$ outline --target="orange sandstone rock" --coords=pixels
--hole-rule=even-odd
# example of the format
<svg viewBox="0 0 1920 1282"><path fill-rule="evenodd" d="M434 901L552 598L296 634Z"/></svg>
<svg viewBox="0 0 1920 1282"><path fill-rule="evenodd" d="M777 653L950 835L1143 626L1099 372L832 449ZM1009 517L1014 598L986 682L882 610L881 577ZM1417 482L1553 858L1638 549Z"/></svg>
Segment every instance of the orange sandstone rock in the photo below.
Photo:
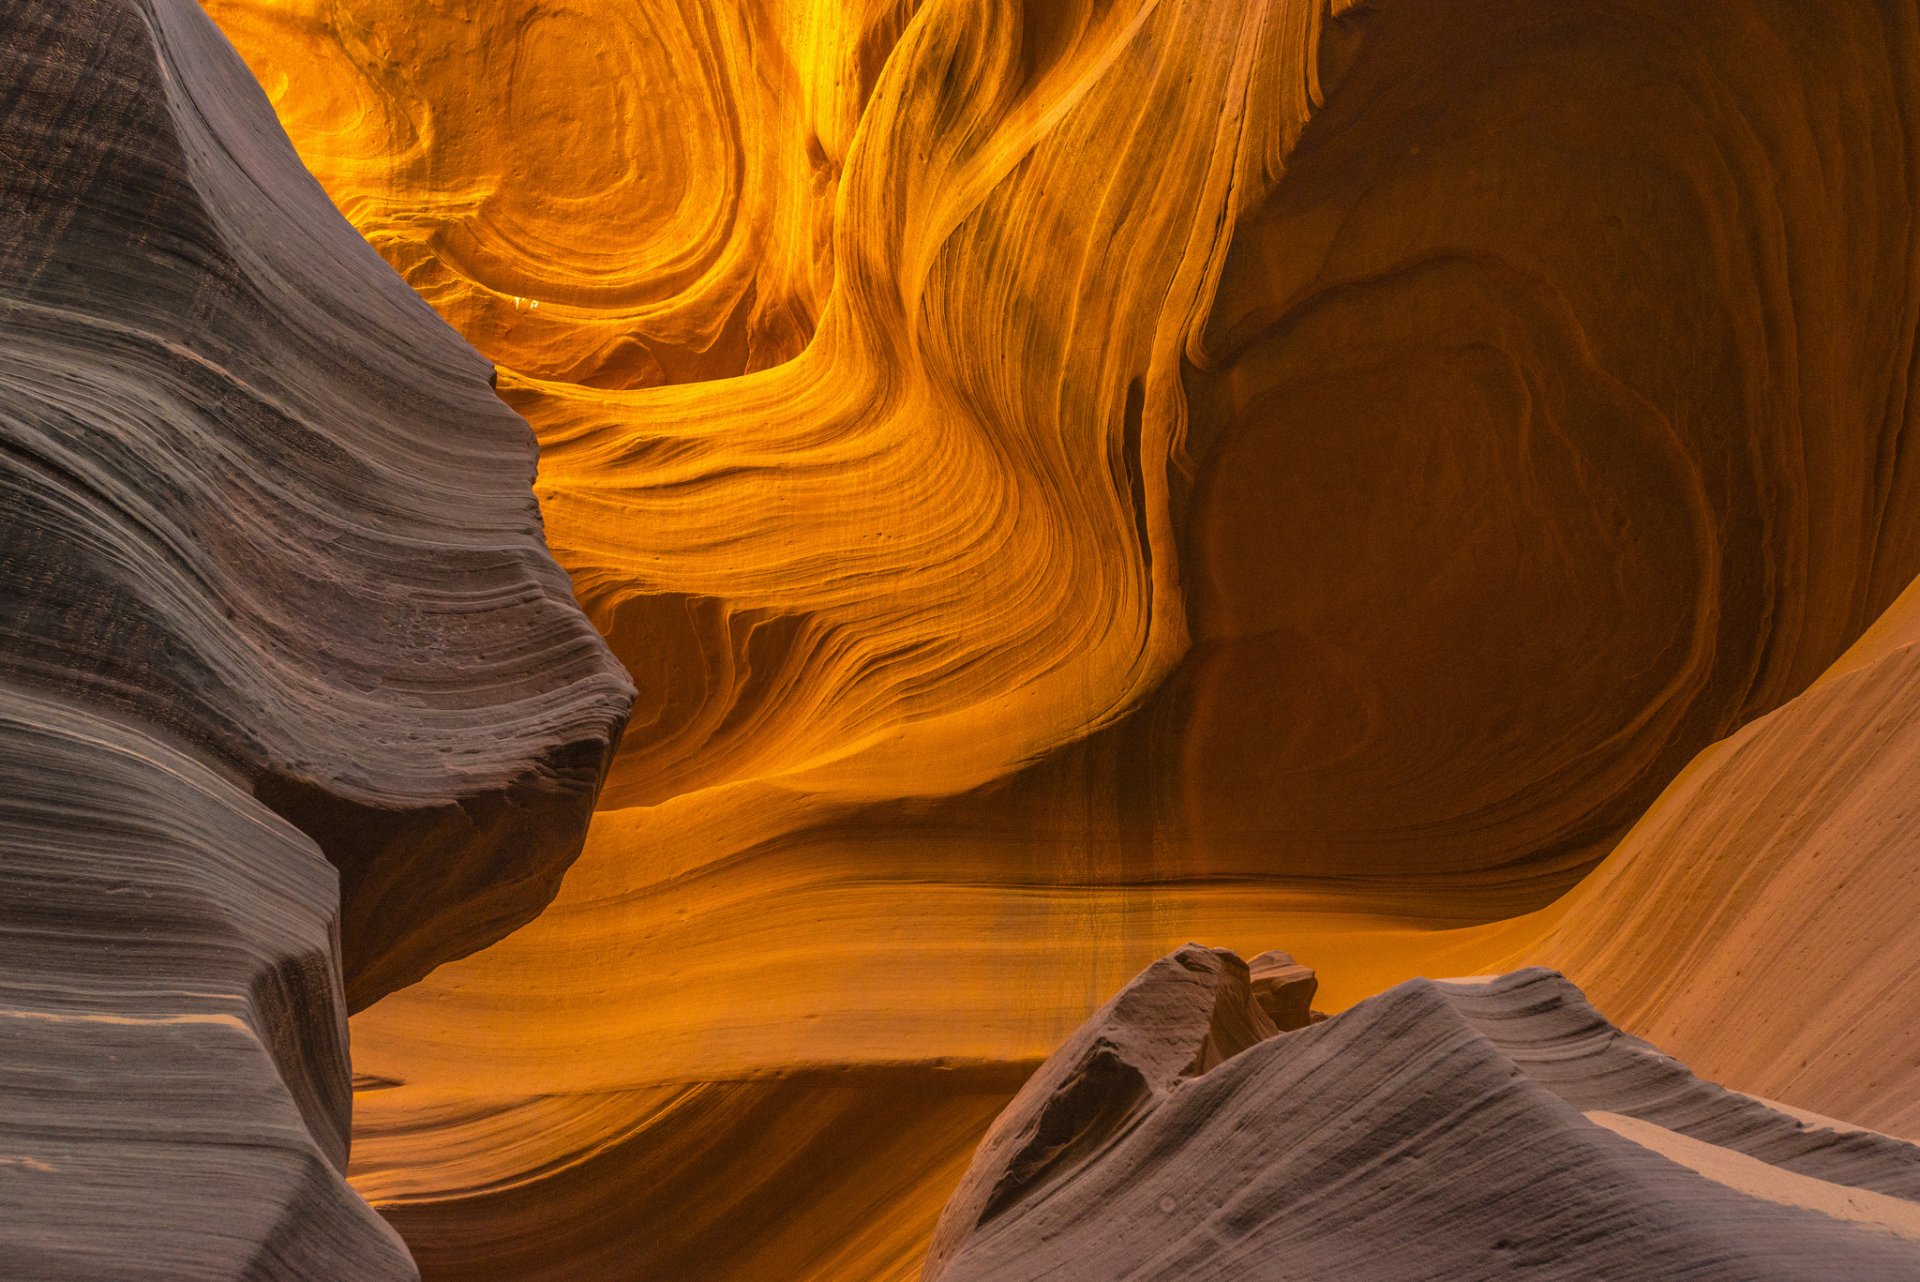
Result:
<svg viewBox="0 0 1920 1282"><path fill-rule="evenodd" d="M997 2L422 6L390 0L212 1L327 189L396 267L500 365L500 392L539 432L547 535L641 696L581 860L539 921L358 1017L359 1183L403 1225L429 1276L577 1277L616 1267L718 1277L895 1277L938 1211L999 1074L1039 1061L1127 976L1188 938L1299 948L1338 1008L1405 978L1552 959L1619 1018L1719 1078L1895 1126L1907 1070L1854 1074L1844 1046L1904 1046L1873 1000L1905 991L1898 762L1821 736L1903 698L1882 665L1809 687L1920 570L1920 494L1907 441L1913 380L1916 20L1869 0L1680 5L1644 0ZM792 1219L687 1221L682 1204L635 1200L662 1127L701 1151L701 1188L754 1180ZM1793 988L1755 1039L1713 1013L1724 998L1758 1010L1781 971L1760 961L1806 938L1798 910L1847 886L1849 921L1822 983ZM1879 843L1873 877L1830 882L1792 824L1842 796L1858 804L1830 831ZM911 1105L927 1161L893 1164L898 1136L818 1084L838 1072ZM732 1117L785 1105L818 1110L819 1138L740 1150ZM896 1167L897 1191L853 1206L813 1154L843 1172ZM1750 773L1685 764L1730 735ZM1780 770L1780 808L1751 811ZM1555 902L1618 843L1594 882Z"/></svg>

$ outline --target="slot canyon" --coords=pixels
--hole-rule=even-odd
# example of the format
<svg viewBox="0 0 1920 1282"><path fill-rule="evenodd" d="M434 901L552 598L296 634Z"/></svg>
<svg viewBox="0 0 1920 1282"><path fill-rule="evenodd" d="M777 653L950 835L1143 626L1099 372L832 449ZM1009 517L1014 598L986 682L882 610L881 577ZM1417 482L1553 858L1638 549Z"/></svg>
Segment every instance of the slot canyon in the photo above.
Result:
<svg viewBox="0 0 1920 1282"><path fill-rule="evenodd" d="M0 0L0 1280L355 1279L442 1282L1451 1282L1455 1279L1920 1280L1920 29L1907 0L421 0Z"/></svg>

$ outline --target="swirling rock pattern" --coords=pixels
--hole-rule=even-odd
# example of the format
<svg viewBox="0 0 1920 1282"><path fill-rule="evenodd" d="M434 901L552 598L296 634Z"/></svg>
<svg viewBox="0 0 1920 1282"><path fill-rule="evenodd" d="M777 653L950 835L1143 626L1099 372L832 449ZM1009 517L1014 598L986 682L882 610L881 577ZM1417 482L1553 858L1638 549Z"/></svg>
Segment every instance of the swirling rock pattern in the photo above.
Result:
<svg viewBox="0 0 1920 1282"><path fill-rule="evenodd" d="M255 64L304 156L355 223L414 287L491 356L518 371L587 386L621 388L736 375L791 359L806 343L833 279L827 233L837 182L866 98L892 44L917 6L909 0L824 5L647 3L558 0L536 4L396 7L342 0L254 4L220 2L209 7Z"/></svg>
<svg viewBox="0 0 1920 1282"><path fill-rule="evenodd" d="M1914 95L1920 20L1897 4L1552 0L679 4L663 0L437 8L381 0L212 0L328 191L397 268L502 367L501 391L542 437L541 496L556 554L640 693L582 859L537 922L359 1016L360 1184L403 1228L431 1276L575 1278L624 1268L709 1278L907 1277L999 1081L1039 1062L1107 992L1185 938L1292 947L1318 970L1330 1010L1455 955L1462 973L1547 942L1542 909L1596 864L1694 755L1801 694L1920 569L1910 410L1916 316ZM644 1199L663 1153L698 1153L701 1189L754 1187L796 1209L741 1231L725 1208L697 1232L681 1204ZM742 1147L743 1117L811 1111L819 1130ZM839 1070L914 1113L893 1127L830 1088ZM911 1132L925 1145L880 1199L860 1176ZM1567 950L1566 968L1639 1032L1660 1002L1618 999ZM1662 1044L1701 1054L1706 998L1678 1004ZM1762 932L1729 928L1726 964L1763 986ZM1730 1032L1709 1071L1757 1088ZM1847 1039L1806 988L1806 1039ZM1686 977L1630 967L1653 992L1684 989ZM1801 1078L1812 1106L1842 1070ZM1897 922L1913 892L1880 879Z"/></svg>
<svg viewBox="0 0 1920 1282"><path fill-rule="evenodd" d="M528 430L490 394L488 367L390 273L304 172L243 63L190 0L19 0L0 21L0 1274L13 1279L417 1277L401 1241L345 1183L350 1107L345 1012L501 935L542 908L578 847L632 688L575 605L541 541Z"/></svg>
<svg viewBox="0 0 1920 1282"><path fill-rule="evenodd" d="M1415 1279L1700 1277L1744 1281L1835 1276L1893 1280L1920 1277L1920 1148L1873 1133L1815 1125L1702 1081L1649 1045L1617 1031L1552 971L1530 970L1483 982L1410 981L1313 1028L1276 1037L1249 994L1246 966L1231 955L1190 946L1149 968L1062 1046L996 1122L943 1219L924 1275L927 1280L1313 1278Z"/></svg>

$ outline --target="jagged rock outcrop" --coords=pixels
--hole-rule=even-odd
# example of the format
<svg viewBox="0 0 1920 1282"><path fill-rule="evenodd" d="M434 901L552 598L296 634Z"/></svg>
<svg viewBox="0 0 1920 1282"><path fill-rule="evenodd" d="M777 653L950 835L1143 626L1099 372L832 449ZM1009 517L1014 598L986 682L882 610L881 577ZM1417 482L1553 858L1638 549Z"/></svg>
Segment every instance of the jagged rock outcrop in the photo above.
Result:
<svg viewBox="0 0 1920 1282"><path fill-rule="evenodd" d="M1257 955L1248 962L1253 998L1279 1031L1293 1031L1325 1017L1311 1007L1319 985L1315 972L1283 951L1274 950Z"/></svg>
<svg viewBox="0 0 1920 1282"><path fill-rule="evenodd" d="M542 908L575 854L631 698L631 685L574 604L541 539L529 431L491 395L489 369L361 241L303 169L246 68L192 0L16 0L0 16L0 1276L27 1279L412 1278L416 1271L399 1239L345 1183L350 1112L345 1012L501 935Z"/></svg>
<svg viewBox="0 0 1920 1282"><path fill-rule="evenodd" d="M1191 945L1151 967L1090 1019L1026 1086L996 1123L943 1217L924 1274L926 1282L1104 1279L1364 1279L1379 1282L1513 1278L1887 1279L1920 1278L1920 1148L1870 1132L1809 1122L1701 1080L1651 1046L1614 1030L1563 978L1536 968L1485 981L1410 981L1313 1028L1245 1043L1219 1036L1223 1024L1245 1029L1262 1018L1237 957Z"/></svg>

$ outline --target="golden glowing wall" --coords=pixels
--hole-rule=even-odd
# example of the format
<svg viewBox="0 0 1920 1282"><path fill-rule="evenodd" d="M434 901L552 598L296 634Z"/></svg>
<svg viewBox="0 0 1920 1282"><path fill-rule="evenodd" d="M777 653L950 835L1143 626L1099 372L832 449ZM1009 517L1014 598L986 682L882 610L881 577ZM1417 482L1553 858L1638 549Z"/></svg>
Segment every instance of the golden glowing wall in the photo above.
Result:
<svg viewBox="0 0 1920 1282"><path fill-rule="evenodd" d="M1920 569L1905 403L1915 311L1910 140L1891 102L1918 62L1913 24L1865 3L1671 7L1664 3L981 0L210 0L326 190L391 263L499 368L500 393L537 428L548 541L641 693L584 855L539 921L358 1017L356 1181L401 1226L430 1276L907 1277L972 1142L1027 1066L1143 963L1192 936L1251 953L1283 945L1318 966L1336 1003L1419 969L1462 937L1432 934L1540 909L1606 852L1695 751L1800 692Z"/></svg>

